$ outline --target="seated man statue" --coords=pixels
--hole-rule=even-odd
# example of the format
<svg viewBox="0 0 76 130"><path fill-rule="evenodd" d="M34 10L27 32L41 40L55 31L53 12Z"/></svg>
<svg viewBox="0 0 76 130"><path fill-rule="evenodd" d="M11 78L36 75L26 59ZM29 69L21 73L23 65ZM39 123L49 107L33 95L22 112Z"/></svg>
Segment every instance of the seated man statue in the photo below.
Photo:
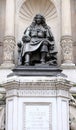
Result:
<svg viewBox="0 0 76 130"><path fill-rule="evenodd" d="M22 65L29 65L42 64L40 65L46 64L50 64L48 65L52 64L56 65L57 64L57 60L56 56L57 52L56 52L54 47L55 45L54 38L50 30L50 29L49 25L48 27L45 21L45 19L41 14L37 14L34 18L32 24L26 29L22 38L23 45L22 43L22 46L19 42L18 45L19 49L20 47L19 51L19 53L21 48L21 59L19 56L19 61L20 61Z"/></svg>

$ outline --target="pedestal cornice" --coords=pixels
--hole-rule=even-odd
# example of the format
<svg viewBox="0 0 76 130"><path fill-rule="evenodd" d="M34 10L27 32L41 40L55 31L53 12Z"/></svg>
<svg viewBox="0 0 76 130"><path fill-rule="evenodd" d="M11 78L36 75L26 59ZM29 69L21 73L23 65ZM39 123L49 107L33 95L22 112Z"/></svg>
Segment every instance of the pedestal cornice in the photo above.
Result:
<svg viewBox="0 0 76 130"><path fill-rule="evenodd" d="M29 96L33 97L34 96L41 96L39 97L44 96L48 96L46 97L53 96L55 97L58 96L56 97L60 96L67 97L68 99L69 95L69 92L68 92L71 86L71 83L70 85L69 81L63 79L55 78L57 79L47 80L41 80L31 81L33 80L25 81L16 81L14 80L4 84L2 85L5 87L6 91L6 97L15 96L19 97L22 96L22 97Z"/></svg>

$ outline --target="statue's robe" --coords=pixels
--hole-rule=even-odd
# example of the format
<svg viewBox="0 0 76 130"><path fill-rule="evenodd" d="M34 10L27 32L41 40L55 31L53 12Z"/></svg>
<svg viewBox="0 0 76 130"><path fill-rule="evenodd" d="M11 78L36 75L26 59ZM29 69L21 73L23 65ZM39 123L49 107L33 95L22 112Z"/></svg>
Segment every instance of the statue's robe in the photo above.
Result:
<svg viewBox="0 0 76 130"><path fill-rule="evenodd" d="M26 53L30 53L36 51L41 47L44 42L46 43L46 47L44 48L45 50L43 51L48 52L49 51L49 47L52 45L54 45L54 39L52 34L50 30L48 29L50 28L45 29L45 28L42 27L44 26L38 26L40 27L36 26L33 28L29 27L25 30L24 35L26 38L30 37L30 41L28 42L24 42L22 49L22 55L23 57ZM48 47L48 51L47 49Z"/></svg>

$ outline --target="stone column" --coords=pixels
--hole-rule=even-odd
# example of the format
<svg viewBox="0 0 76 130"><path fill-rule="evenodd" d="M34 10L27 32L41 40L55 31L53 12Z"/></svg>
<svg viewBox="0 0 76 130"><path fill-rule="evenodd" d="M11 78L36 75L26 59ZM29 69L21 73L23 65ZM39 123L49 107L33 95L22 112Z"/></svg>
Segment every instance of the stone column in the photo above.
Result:
<svg viewBox="0 0 76 130"><path fill-rule="evenodd" d="M71 23L71 11L70 4L70 0L62 0L62 30L61 45L63 53L63 62L62 66L67 67L65 66L70 66L68 67L73 66L71 67L75 66L73 63L73 46L72 48L73 44L72 38Z"/></svg>
<svg viewBox="0 0 76 130"><path fill-rule="evenodd" d="M3 50L3 64L1 66L4 68L10 68L14 66L14 62L13 64L14 58L14 50L15 44L14 29L14 16L15 18L14 13L15 9L14 0L6 0L6 17L5 30L4 43L3 47L4 45Z"/></svg>

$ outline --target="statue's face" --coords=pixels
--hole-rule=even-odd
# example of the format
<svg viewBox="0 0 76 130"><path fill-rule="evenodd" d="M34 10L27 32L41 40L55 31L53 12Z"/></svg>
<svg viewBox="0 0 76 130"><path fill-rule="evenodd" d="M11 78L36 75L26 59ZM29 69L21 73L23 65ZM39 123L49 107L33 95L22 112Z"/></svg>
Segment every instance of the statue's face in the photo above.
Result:
<svg viewBox="0 0 76 130"><path fill-rule="evenodd" d="M41 22L42 20L40 14L38 17L37 15L36 22L38 25L42 23Z"/></svg>

